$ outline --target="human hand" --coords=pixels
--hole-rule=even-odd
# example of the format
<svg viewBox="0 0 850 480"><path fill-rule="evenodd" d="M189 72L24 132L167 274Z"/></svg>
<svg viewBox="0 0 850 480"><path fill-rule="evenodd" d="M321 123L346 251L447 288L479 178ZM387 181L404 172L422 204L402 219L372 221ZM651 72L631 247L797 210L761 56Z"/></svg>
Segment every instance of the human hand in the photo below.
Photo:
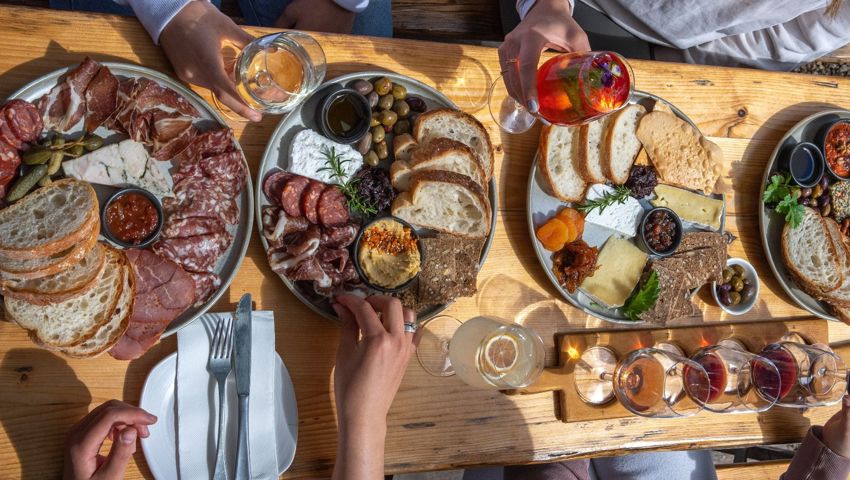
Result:
<svg viewBox="0 0 850 480"><path fill-rule="evenodd" d="M572 17L570 5L567 0L537 0L522 22L508 34L499 49L500 64L508 93L534 114L540 107L537 99L536 76L538 64L542 52L548 48L563 52L578 52L591 50L587 35Z"/></svg>
<svg viewBox="0 0 850 480"><path fill-rule="evenodd" d="M232 71L225 66L222 50L226 43L231 44L240 49L253 40L252 36L243 30L208 1L190 1L166 26L160 36L160 43L180 79L209 89L225 105L239 115L252 121L262 120L262 114L251 108L242 101L236 89Z"/></svg>
<svg viewBox="0 0 850 480"><path fill-rule="evenodd" d="M331 0L293 0L286 8L281 16L276 22L276 26L282 28L303 30L332 33L351 33L354 24L355 14L341 7Z"/></svg>
<svg viewBox="0 0 850 480"><path fill-rule="evenodd" d="M149 434L148 426L156 422L157 418L141 409L117 400L110 400L97 407L73 427L68 440L65 457L63 479L68 480L118 480L123 478L128 463L132 455L136 450L136 437L148 438ZM107 456L100 455L101 447L107 438L113 441L111 449Z"/></svg>
<svg viewBox="0 0 850 480"><path fill-rule="evenodd" d="M844 396L842 400L842 406L841 410L830 418L822 428L823 442L830 450L839 455L846 458L850 458L850 397Z"/></svg>

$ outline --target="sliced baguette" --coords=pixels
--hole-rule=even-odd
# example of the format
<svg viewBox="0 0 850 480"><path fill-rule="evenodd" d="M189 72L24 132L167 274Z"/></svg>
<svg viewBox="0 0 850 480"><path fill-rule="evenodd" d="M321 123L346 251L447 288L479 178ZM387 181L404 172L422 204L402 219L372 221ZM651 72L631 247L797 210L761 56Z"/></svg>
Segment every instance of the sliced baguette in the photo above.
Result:
<svg viewBox="0 0 850 480"><path fill-rule="evenodd" d="M792 228L789 223L784 226L781 239L782 252L785 266L803 289L810 293L823 293L830 292L840 287L844 279L841 266L838 261L838 254L832 241L825 220L814 209L806 208L802 221L797 228Z"/></svg>
<svg viewBox="0 0 850 480"><path fill-rule="evenodd" d="M33 259L15 259L0 255L0 280L9 281L15 281L42 278L62 272L74 267L93 249L97 242L99 234L99 219L90 228L86 227L89 231L86 238L80 240L81 242L64 251L45 257Z"/></svg>
<svg viewBox="0 0 850 480"><path fill-rule="evenodd" d="M428 145L413 152L408 162L396 160L390 167L390 177L393 187L400 191L408 191L410 175L416 171L427 170L438 170L458 173L467 176L486 191L485 174L474 152L464 144L450 139L439 138L431 141Z"/></svg>
<svg viewBox="0 0 850 480"><path fill-rule="evenodd" d="M612 116L605 135L602 161L602 165L605 177L613 183L619 185L624 184L628 179L630 171L642 147L641 143L636 136L637 127L640 120L646 112L646 108L639 104L631 104Z"/></svg>
<svg viewBox="0 0 850 480"><path fill-rule="evenodd" d="M447 233L474 238L486 237L490 232L491 206L481 187L467 177L453 172L423 170L413 174L410 183L410 191L400 193L393 202L391 210L392 214L412 224Z"/></svg>
<svg viewBox="0 0 850 480"><path fill-rule="evenodd" d="M815 295L818 298L829 303L834 306L843 307L850 307L850 252L848 249L845 237L841 232L838 223L829 217L824 220L837 254L838 263L841 267L841 272L844 278L842 283L839 288L825 294Z"/></svg>
<svg viewBox="0 0 850 480"><path fill-rule="evenodd" d="M605 116L580 127L578 157L579 155L578 168L579 173L585 182L590 183L605 183L606 179L602 163L605 134L610 120L610 116Z"/></svg>
<svg viewBox="0 0 850 480"><path fill-rule="evenodd" d="M107 253L106 265L98 280L96 287L82 294L59 303L44 306L36 305L22 300L5 298L5 309L7 317L30 332L42 344L57 348L77 346L95 336L102 326L109 322L122 291L123 269L128 266L127 257L122 251L109 247Z"/></svg>
<svg viewBox="0 0 850 480"><path fill-rule="evenodd" d="M0 254L10 257L31 259L50 256L68 249L78 243L90 233L93 224L98 221L98 202L95 192L89 183L73 179L64 179L53 183L28 195L21 200L0 212Z"/></svg>
<svg viewBox="0 0 850 480"><path fill-rule="evenodd" d="M129 264L123 267L122 292L108 322L99 329L96 334L78 345L60 350L66 355L73 358L90 358L105 352L114 346L124 334L129 326L130 319L132 315L136 289L135 277Z"/></svg>
<svg viewBox="0 0 850 480"><path fill-rule="evenodd" d="M539 144L539 153L542 174L553 195L565 202L578 202L583 201L588 184L579 173L578 159L579 141L579 129L574 127L546 126L541 129L541 136Z"/></svg>
<svg viewBox="0 0 850 480"><path fill-rule="evenodd" d="M485 174L485 183L492 179L494 164L494 150L488 132L476 118L466 113L449 109L437 109L421 114L415 124L413 137L421 145L426 145L436 138L446 138L460 142L466 145L476 152Z"/></svg>
<svg viewBox="0 0 850 480"><path fill-rule="evenodd" d="M414 151L418 148L418 143L416 142L411 134L403 134L396 136L393 140L394 154L393 158L397 161L405 161L409 160L412 153Z"/></svg>
<svg viewBox="0 0 850 480"><path fill-rule="evenodd" d="M102 244L96 243L94 247L79 261L75 265L51 275L39 278L5 282L3 286L3 294L7 297L23 300L36 305L43 305L61 302L78 295L84 293L94 287L105 266L106 256L106 250Z"/></svg>

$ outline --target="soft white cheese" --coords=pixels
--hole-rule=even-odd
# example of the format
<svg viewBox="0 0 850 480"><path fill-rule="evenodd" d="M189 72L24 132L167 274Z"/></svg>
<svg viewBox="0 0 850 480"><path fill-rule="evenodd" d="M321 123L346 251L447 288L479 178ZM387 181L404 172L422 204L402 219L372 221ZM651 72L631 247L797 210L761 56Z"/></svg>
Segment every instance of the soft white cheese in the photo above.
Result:
<svg viewBox="0 0 850 480"><path fill-rule="evenodd" d="M607 206L601 214L597 208L586 215L585 220L586 222L613 230L620 233L625 236L631 238L636 235L644 210L637 200L630 196L621 204L616 202L611 205ZM589 188L586 196L587 200L596 200L603 197L607 193L613 193L616 189L603 184L594 184Z"/></svg>
<svg viewBox="0 0 850 480"><path fill-rule="evenodd" d="M172 181L167 169L171 165L167 162L161 162L151 157L143 144L130 140L125 140L117 144L111 144L75 159L63 162L62 167L65 175L92 183L117 186L130 185L143 188L158 196L171 196Z"/></svg>
<svg viewBox="0 0 850 480"><path fill-rule="evenodd" d="M333 178L332 172L323 169L327 167L327 159L326 152L332 149L341 160L343 172L347 178L353 175L363 164L362 155L349 145L340 144L332 141L312 130L306 129L297 133L291 142L288 170L289 172L327 183L335 183L346 180Z"/></svg>

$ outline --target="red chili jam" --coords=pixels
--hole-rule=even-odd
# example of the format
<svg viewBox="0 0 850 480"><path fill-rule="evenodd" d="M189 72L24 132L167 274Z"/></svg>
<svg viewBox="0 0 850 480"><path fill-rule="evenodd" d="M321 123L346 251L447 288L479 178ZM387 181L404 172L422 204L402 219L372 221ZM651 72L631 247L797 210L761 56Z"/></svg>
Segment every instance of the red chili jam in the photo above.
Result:
<svg viewBox="0 0 850 480"><path fill-rule="evenodd" d="M129 244L139 244L148 239L156 230L159 219L158 212L153 202L149 198L139 193L131 192L122 195L111 202L107 208L105 217L108 229L116 239Z"/></svg>
<svg viewBox="0 0 850 480"><path fill-rule="evenodd" d="M825 152L826 160L834 173L841 177L846 177L850 176L850 123L841 122L831 128L825 140Z"/></svg>

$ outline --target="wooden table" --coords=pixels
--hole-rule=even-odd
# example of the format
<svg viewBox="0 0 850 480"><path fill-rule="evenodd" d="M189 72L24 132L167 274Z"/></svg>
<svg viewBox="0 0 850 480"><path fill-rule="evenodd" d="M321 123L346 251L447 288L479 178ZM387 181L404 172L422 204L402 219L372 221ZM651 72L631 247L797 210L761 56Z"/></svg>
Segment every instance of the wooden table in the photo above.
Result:
<svg viewBox="0 0 850 480"><path fill-rule="evenodd" d="M471 465L539 462L640 450L716 447L800 440L810 424L823 423L835 410L829 407L801 413L781 408L764 415L717 416L705 413L690 419L656 419L632 418L567 425L558 420L553 394L511 396L466 387L458 378L431 378L413 360L390 413L386 455L387 472L401 472ZM540 332L549 347L548 363L552 365L554 332L607 325L586 316L557 298L530 246L525 211L527 175L536 146L536 132L518 136L503 135L490 120L485 93L499 71L496 51L490 48L318 34L329 61L328 77L361 70L388 69L414 77L439 89L488 126L497 149L496 172L499 191L498 221L493 248L479 279L480 295L458 301L447 313L463 319L482 314L524 321ZM762 168L780 136L801 118L825 108L850 108L850 80L788 74L634 61L638 88L660 95L680 107L725 152L724 175L741 195L729 194L727 227L739 237L729 255L747 257L762 275L764 285L758 306L743 319L806 318L807 313L791 304L768 269L759 240L756 211ZM174 337L166 339L140 359L126 364L106 356L87 361L67 360L34 347L19 328L0 323L0 478L54 478L60 470L63 442L68 428L94 406L113 397L137 403L147 371L176 348ZM300 432L296 457L288 478L328 477L334 461L336 434L331 376L338 326L311 313L292 296L269 267L255 232L247 258L217 310L231 310L244 291L254 293L259 308L276 311L277 349L291 371L298 399ZM103 61L134 62L170 73L167 60L134 19L1 7L0 16L0 99L41 74L81 61L86 54ZM265 143L279 119L271 116L258 124L232 123L255 175ZM127 478L151 477L140 450ZM830 341L850 340L850 327L830 324ZM729 321L717 307L706 304L701 307L706 321Z"/></svg>

